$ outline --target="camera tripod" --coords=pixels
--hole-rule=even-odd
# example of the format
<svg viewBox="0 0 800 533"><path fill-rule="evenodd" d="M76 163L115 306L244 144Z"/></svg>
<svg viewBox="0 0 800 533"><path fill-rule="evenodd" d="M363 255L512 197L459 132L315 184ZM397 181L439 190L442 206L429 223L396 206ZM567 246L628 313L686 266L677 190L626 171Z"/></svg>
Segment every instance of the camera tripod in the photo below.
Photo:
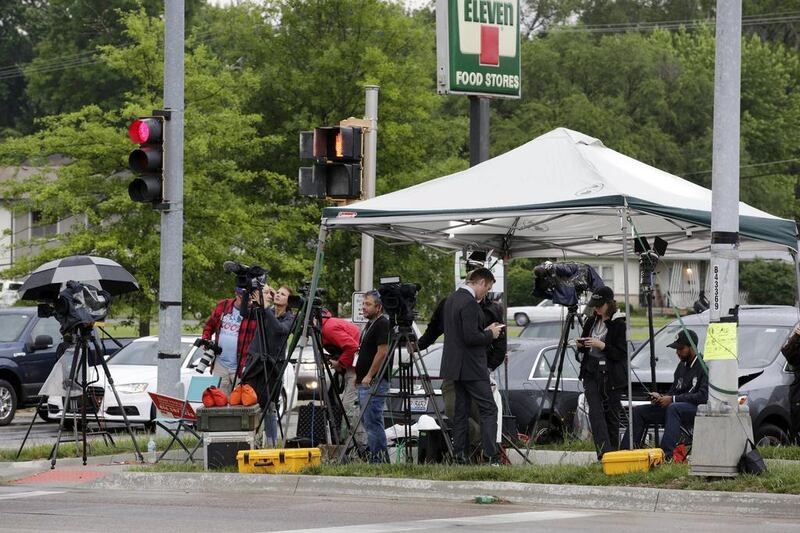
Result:
<svg viewBox="0 0 800 533"><path fill-rule="evenodd" d="M311 305L311 321L309 328L312 349L317 370L317 376L326 418L326 436L329 443L339 444L341 439L334 410L335 406L342 414L349 432L350 424L348 420L340 398L333 390L329 390L328 385L334 381L332 370L325 362L321 337L322 311L321 307L317 302L306 299L295 316L291 329L292 341L289 346L289 356L280 361L276 374L282 377L291 361L290 356L299 342L302 335L303 319L308 305ZM257 433L264 423L270 404L276 404L280 391L280 386L271 386L268 378L267 383L267 394L268 400L266 406L262 411L261 418L257 427ZM281 417L278 417L278 423L282 439L284 435ZM293 398L297 391L288 391L291 396L287 397L287 403ZM312 427L312 445L318 444L315 440L315 433ZM258 330L263 333L262 325L259 321ZM284 351L285 343L280 348L280 354ZM264 372L267 372L266 362L264 359ZM284 409L284 416L288 411L288 404Z"/></svg>
<svg viewBox="0 0 800 533"><path fill-rule="evenodd" d="M83 465L87 465L87 417L86 406L89 385L87 378L89 365L90 345L94 350L95 358L103 368L104 374L119 406L123 406L99 344L90 326L88 327L78 327L74 333L75 341L74 355L72 360L66 394L64 398L58 436L51 452L51 469L55 469L59 445L61 441L67 413L71 400L73 389L77 386L81 389L80 404L81 413L82 455ZM133 444L135 452L139 462L143 463L144 459L133 433L124 408L121 408L124 424ZM99 422L97 411L98 405L94 410L95 419ZM65 333L66 340L71 333Z"/></svg>
<svg viewBox="0 0 800 533"><path fill-rule="evenodd" d="M405 429L405 439L406 445L404 449L406 462L411 463L413 459L410 430L411 422L411 399L421 397L414 392L414 372L416 368L416 378L421 382L424 392L424 396L434 409L435 420L443 432L446 428L442 413L439 409L429 375L422 357L416 343L417 339L412 327L395 324L391 329L389 346L387 350L387 354L375 378L386 376L391 377L390 370L393 366L394 356L397 355L398 365L399 393L389 393L387 397L397 397L401 399L403 412L403 422ZM381 379L374 379L365 405L361 405L359 419L350 434L347 442L340 455L340 461L343 461L354 440L356 430L361 426L367 406L376 395ZM452 445L449 438L444 438L451 461L455 456ZM403 356L402 349L412 345L407 358Z"/></svg>
<svg viewBox="0 0 800 533"><path fill-rule="evenodd" d="M550 366L548 378L541 397L538 415L532 430L532 438L528 440L528 452L535 439L540 422L544 421L545 400L554 376L555 376L555 385L552 392L550 406L549 408L551 417L558 416L556 410L556 402L562 375L564 361L569 340L569 332L576 327L576 321L578 326L583 327L583 322L578 311L577 304L567 306L567 315L563 324L556 355Z"/></svg>

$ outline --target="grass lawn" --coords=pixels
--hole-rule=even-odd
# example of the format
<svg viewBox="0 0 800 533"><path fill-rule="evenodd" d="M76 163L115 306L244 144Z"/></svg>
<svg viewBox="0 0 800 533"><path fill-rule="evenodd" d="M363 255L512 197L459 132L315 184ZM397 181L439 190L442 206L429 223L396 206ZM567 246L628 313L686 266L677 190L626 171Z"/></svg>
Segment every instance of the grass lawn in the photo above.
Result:
<svg viewBox="0 0 800 533"><path fill-rule="evenodd" d="M98 437L88 441L87 456L99 456L133 452L134 450L133 443L129 436L114 436L115 447ZM19 457L19 461L27 461L41 459L49 459L53 443L26 445ZM58 458L76 457L76 446L74 442L62 442L59 446ZM17 449L0 449L0 461L15 461ZM150 439L149 434L136 437L140 453L146 455L148 443ZM170 438L155 438L157 450L162 451L169 442ZM182 434L182 439L187 446L192 447L197 441L192 437L183 438ZM82 456L82 443L78 447L78 454ZM176 444L171 449L181 450L180 446ZM72 435L71 431L65 434Z"/></svg>

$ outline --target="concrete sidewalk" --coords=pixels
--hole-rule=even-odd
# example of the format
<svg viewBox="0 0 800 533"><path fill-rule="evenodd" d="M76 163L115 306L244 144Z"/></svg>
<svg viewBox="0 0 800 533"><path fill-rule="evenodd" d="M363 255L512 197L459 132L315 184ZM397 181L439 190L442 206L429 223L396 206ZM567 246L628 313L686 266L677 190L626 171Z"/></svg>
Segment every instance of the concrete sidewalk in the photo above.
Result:
<svg viewBox="0 0 800 533"><path fill-rule="evenodd" d="M510 502L545 506L668 513L685 512L712 514L730 514L800 519L800 495L791 495L660 489L644 487L531 484L514 482L472 481L437 481L413 479L286 475L219 473L156 473L127 471L136 464L133 454L122 454L115 456L91 457L87 466L82 466L80 458L59 459L56 469L51 472L49 461L45 460L16 463L0 462L0 483L103 490L115 489L196 492L258 492L327 497L338 496L357 498L422 499L448 501L473 501L477 496L490 495ZM584 457L578 456L568 460L585 461ZM560 463L567 457L558 452Z"/></svg>

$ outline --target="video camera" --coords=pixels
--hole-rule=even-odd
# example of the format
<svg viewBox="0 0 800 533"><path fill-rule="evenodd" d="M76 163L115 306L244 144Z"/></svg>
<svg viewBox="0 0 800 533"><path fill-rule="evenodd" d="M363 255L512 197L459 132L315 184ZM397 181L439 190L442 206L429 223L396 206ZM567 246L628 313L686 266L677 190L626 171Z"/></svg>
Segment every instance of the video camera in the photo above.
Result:
<svg viewBox="0 0 800 533"><path fill-rule="evenodd" d="M259 290L265 286L267 281L267 274L265 269L258 265L248 266L238 262L229 260L223 263L223 268L225 272L229 272L236 275L236 286L251 292L255 290Z"/></svg>
<svg viewBox="0 0 800 533"><path fill-rule="evenodd" d="M421 288L420 284L406 283L401 282L400 276L395 277L380 278L380 285L378 289L384 310L388 314L392 327L396 324L405 327L410 327L414 321L415 315L416 297L417 293Z"/></svg>
<svg viewBox="0 0 800 533"><path fill-rule="evenodd" d="M534 286L533 295L540 298L549 299L555 303L566 306L577 306L580 296L587 290L593 291L604 285L603 280L591 266L581 263L568 262L556 263L547 260L546 262L534 268Z"/></svg>
<svg viewBox="0 0 800 533"><path fill-rule="evenodd" d="M289 296L287 306L292 309L300 309L308 299L310 291L310 282L307 282L297 289L299 294ZM327 292L325 288L318 287L315 292L315 295L313 299L312 306L318 307L322 305L322 298Z"/></svg>
<svg viewBox="0 0 800 533"><path fill-rule="evenodd" d="M44 303L38 305L37 313L40 318L55 317L61 326L60 330L62 335L73 332L79 328L90 328L95 322L104 320L107 316L112 296L106 291L87 284L74 281L66 281L66 287L60 293L54 304Z"/></svg>

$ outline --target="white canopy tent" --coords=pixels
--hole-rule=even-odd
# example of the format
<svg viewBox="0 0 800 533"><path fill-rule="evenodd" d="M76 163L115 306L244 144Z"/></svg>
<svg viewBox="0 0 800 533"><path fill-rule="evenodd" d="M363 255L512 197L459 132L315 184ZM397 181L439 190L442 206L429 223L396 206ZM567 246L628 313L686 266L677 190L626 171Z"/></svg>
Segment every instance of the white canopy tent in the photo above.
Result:
<svg viewBox="0 0 800 533"><path fill-rule="evenodd" d="M343 207L324 209L311 291L316 290L327 231L339 229L361 232L391 244L416 243L446 250L496 250L501 257L623 257L625 302L629 310L628 257L635 234L652 240L656 235L669 242L667 255L691 256L710 252L712 191L607 148L599 140L565 128L558 128L506 153L460 172ZM740 251L797 254L797 228L794 222L739 203Z"/></svg>
<svg viewBox="0 0 800 533"><path fill-rule="evenodd" d="M326 228L354 230L394 242L414 242L447 249L461 249L467 246L497 250L509 257L553 257L561 254L587 256L618 256L624 253L622 224L628 217L638 234L647 237L660 236L669 242L668 253L689 254L708 251L710 247L711 191L607 148L599 140L565 128L558 128L506 153L463 171L343 207L325 208L321 224ZM779 218L740 202L740 251L795 251L797 246L796 226L794 221Z"/></svg>

